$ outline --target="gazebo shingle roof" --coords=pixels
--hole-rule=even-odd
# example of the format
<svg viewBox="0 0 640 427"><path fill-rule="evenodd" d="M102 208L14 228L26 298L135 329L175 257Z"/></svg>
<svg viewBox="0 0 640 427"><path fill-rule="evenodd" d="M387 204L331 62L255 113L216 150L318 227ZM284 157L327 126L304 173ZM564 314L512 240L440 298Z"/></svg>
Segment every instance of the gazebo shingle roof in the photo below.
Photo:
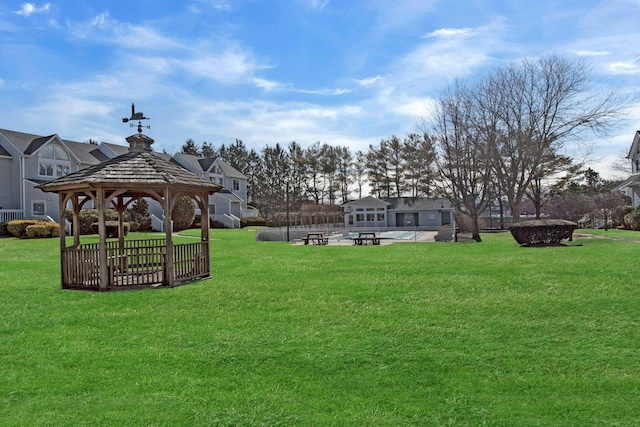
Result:
<svg viewBox="0 0 640 427"><path fill-rule="evenodd" d="M137 188L162 187L167 185L192 189L204 190L213 193L220 190L220 186L203 179L179 165L161 158L151 150L152 139L142 134L129 136L127 140L130 144L129 152L46 183L37 187L45 191L55 191L73 188L86 187Z"/></svg>
<svg viewBox="0 0 640 427"><path fill-rule="evenodd" d="M195 187L212 191L220 190L220 186L209 182L188 171L182 167L162 159L150 152L130 152L104 162L81 170L49 182L40 186L43 191L55 191L59 189L88 185L102 186L106 185L131 186L155 186L169 184L176 186L182 186Z"/></svg>

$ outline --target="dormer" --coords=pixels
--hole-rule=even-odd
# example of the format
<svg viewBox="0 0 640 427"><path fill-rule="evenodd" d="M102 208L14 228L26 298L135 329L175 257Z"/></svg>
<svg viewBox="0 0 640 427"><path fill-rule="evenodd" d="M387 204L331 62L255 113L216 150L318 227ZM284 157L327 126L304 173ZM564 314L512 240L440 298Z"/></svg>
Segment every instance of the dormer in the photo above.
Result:
<svg viewBox="0 0 640 427"><path fill-rule="evenodd" d="M37 174L39 178L52 179L64 176L72 172L72 161L79 164L79 160L57 135L51 135L53 136L34 139L25 152L25 154L37 157Z"/></svg>

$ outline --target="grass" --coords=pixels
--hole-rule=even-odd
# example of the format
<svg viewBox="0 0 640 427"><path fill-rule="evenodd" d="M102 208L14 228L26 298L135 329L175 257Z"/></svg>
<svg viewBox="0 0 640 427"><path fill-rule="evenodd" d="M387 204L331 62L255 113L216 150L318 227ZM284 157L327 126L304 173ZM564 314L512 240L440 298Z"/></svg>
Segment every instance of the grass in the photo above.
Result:
<svg viewBox="0 0 640 427"><path fill-rule="evenodd" d="M561 425L640 426L640 290L637 267L640 244L606 239L575 239L565 247L520 248L508 234L483 235L483 243L404 243L375 247L331 246L322 247L256 242L252 230L212 230L213 279L171 289L107 293L59 291L59 244L57 239L28 240L0 239L0 425L85 426L126 426L429 425L556 426Z"/></svg>

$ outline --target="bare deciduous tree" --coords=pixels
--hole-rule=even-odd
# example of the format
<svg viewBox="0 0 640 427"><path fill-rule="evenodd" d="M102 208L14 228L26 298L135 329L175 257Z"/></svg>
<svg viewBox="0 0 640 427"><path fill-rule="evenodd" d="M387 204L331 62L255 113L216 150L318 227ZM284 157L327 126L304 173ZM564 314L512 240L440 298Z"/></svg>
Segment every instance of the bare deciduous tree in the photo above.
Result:
<svg viewBox="0 0 640 427"><path fill-rule="evenodd" d="M492 171L493 166L489 154L488 142L482 138L475 130L474 122L478 119L474 116L477 112L470 101L470 90L458 80L438 99L432 123L437 143L437 155L436 160L440 175L440 189L443 195L449 199L458 211L470 216L472 225L472 239L481 242L479 223L479 216L487 207L490 202Z"/></svg>
<svg viewBox="0 0 640 427"><path fill-rule="evenodd" d="M569 144L584 141L586 136L605 135L621 118L626 101L614 92L603 94L592 89L590 65L582 59L572 60L555 55L548 55L535 60L528 60L492 71L479 85L480 89L488 95L484 104L497 117L493 153L496 176L502 193L506 196L516 221L518 217L521 203L528 191L535 205L539 207L543 202L530 189L538 182L571 170L575 165L564 152Z"/></svg>

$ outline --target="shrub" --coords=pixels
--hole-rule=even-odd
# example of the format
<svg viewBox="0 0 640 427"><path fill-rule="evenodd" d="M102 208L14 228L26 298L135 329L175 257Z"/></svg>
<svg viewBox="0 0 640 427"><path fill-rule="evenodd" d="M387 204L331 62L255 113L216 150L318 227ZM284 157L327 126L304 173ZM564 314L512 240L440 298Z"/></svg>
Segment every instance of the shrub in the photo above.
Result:
<svg viewBox="0 0 640 427"><path fill-rule="evenodd" d="M171 213L173 222L173 231L180 231L191 227L196 214L196 203L191 197L185 196L178 199Z"/></svg>
<svg viewBox="0 0 640 427"><path fill-rule="evenodd" d="M143 198L142 198L135 201L131 209L128 211L131 217L130 220L131 230L134 231L140 230L141 231L147 231L151 229L151 219L148 208L148 202ZM132 223L136 223L139 224L136 230L132 229L134 228Z"/></svg>
<svg viewBox="0 0 640 427"><path fill-rule="evenodd" d="M637 231L640 230L640 209L636 208L624 216L624 222L625 224L629 229Z"/></svg>
<svg viewBox="0 0 640 427"><path fill-rule="evenodd" d="M7 229L7 223L5 222L0 222L0 236L10 235L10 234Z"/></svg>
<svg viewBox="0 0 640 427"><path fill-rule="evenodd" d="M38 224L30 225L26 227L26 233L28 238L43 238L60 237L60 228L59 224L51 221L45 221Z"/></svg>
<svg viewBox="0 0 640 427"><path fill-rule="evenodd" d="M9 233L16 237L21 238L28 238L26 230L28 226L35 225L44 222L43 220L12 220L7 223L7 229Z"/></svg>
<svg viewBox="0 0 640 427"><path fill-rule="evenodd" d="M556 245L560 243L562 239L567 239L571 240L573 231L578 227L575 222L564 220L545 219L543 220L534 220L519 222L512 225L509 229L513 237L520 245L527 246Z"/></svg>
<svg viewBox="0 0 640 427"><path fill-rule="evenodd" d="M97 209L82 209L79 213L79 226L81 235L91 234L95 234L91 225L98 222L98 213ZM118 216L117 212L113 209L107 209L105 212L105 221L118 221ZM73 217L73 211L69 209L65 209L65 218L71 221Z"/></svg>
<svg viewBox="0 0 640 427"><path fill-rule="evenodd" d="M628 205L623 205L625 206L620 206L615 209L611 214L611 221L613 227L628 228L625 219L626 215L632 212L633 208Z"/></svg>
<svg viewBox="0 0 640 427"><path fill-rule="evenodd" d="M105 223L106 233L106 237L111 238L118 238L118 233L119 225L118 221L106 221ZM98 227L100 223L96 222L91 225L92 230L92 234L96 234L100 233ZM124 233L124 237L128 234L130 227L129 223L125 222L123 223Z"/></svg>
<svg viewBox="0 0 640 427"><path fill-rule="evenodd" d="M240 218L240 224L242 228L246 227L255 226L265 226L266 222L264 218L260 217L244 217Z"/></svg>
<svg viewBox="0 0 640 427"><path fill-rule="evenodd" d="M257 235L257 239L260 241L282 241L282 237L279 233L271 232L264 232Z"/></svg>

